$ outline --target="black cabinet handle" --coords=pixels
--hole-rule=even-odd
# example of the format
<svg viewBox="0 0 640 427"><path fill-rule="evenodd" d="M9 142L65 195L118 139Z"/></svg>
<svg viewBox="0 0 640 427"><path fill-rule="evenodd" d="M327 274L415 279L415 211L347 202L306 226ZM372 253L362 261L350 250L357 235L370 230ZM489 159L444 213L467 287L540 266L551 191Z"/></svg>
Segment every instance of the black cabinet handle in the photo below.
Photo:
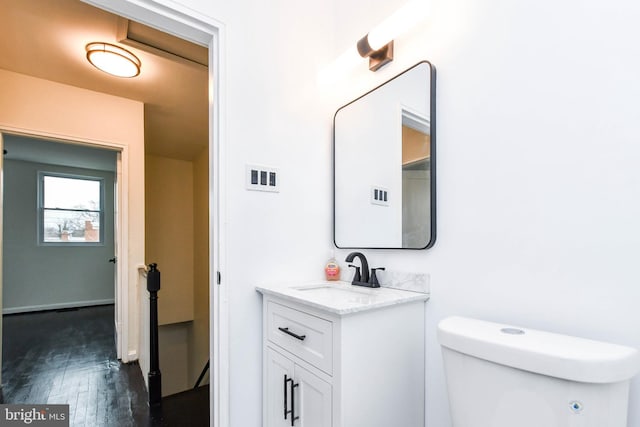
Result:
<svg viewBox="0 0 640 427"><path fill-rule="evenodd" d="M293 378L288 378L286 373L284 376L284 417L285 421L287 419L287 415L291 413L292 412L287 409L287 386L290 380L293 385ZM292 402L290 403L293 403L293 399Z"/></svg>
<svg viewBox="0 0 640 427"><path fill-rule="evenodd" d="M289 414L291 414L291 426L294 426L295 421L300 417L295 415L295 397L294 392L295 388L299 386L299 384L294 384L294 379L290 378L285 374L284 377L284 419L286 420ZM290 381L290 385L291 405L291 410L288 410L287 386Z"/></svg>
<svg viewBox="0 0 640 427"><path fill-rule="evenodd" d="M287 384L289 380L288 379L286 373L284 376L284 388L283 386L284 394L284 400L283 398L284 404L284 418L286 421L288 412L287 409Z"/></svg>
<svg viewBox="0 0 640 427"><path fill-rule="evenodd" d="M289 411L291 414L291 426L293 427L295 423L295 421L300 417L295 415L295 394L294 392L295 388L299 386L299 384L294 384L294 382L292 378L291 381L290 389L291 399L291 411Z"/></svg>
<svg viewBox="0 0 640 427"><path fill-rule="evenodd" d="M283 332L299 340L303 341L306 337L306 335L299 335L289 331L289 328L287 328L279 327L278 329Z"/></svg>

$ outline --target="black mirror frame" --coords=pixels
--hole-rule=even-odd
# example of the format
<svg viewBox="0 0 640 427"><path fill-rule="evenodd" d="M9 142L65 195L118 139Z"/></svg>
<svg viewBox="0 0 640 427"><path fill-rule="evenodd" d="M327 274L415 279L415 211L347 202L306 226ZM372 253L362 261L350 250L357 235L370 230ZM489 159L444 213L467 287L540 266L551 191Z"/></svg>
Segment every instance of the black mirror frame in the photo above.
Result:
<svg viewBox="0 0 640 427"><path fill-rule="evenodd" d="M337 109L333 117L332 142L333 195L333 242L335 247L341 249L380 249L387 250L391 249L414 250L424 250L433 247L436 241L436 132L436 70L432 63L426 60L419 62L350 102ZM383 247L338 246L336 242L336 177L335 168L336 144L335 123L337 114L343 109L371 93L422 64L428 64L430 69L430 178L430 224L431 230L430 239L426 246L417 248L391 247L393 248Z"/></svg>

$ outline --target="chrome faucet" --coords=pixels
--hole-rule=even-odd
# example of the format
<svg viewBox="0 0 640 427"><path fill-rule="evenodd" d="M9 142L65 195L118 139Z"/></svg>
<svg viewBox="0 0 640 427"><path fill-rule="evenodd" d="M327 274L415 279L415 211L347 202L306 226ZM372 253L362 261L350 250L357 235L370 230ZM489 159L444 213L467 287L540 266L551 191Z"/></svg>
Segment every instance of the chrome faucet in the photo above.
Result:
<svg viewBox="0 0 640 427"><path fill-rule="evenodd" d="M353 262L356 257L360 259L361 267L351 264L348 266L355 269L352 285L375 288L380 287L375 272L377 270L384 270L384 268L376 268L371 270L371 276L369 273L369 266L365 255L359 252L352 252L346 257L345 261L350 263Z"/></svg>

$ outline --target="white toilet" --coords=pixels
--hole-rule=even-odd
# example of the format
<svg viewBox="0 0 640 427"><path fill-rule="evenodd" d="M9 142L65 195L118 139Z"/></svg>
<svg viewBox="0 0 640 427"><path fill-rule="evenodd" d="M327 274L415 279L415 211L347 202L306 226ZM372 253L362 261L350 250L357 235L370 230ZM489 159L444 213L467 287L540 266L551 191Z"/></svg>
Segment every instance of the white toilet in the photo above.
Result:
<svg viewBox="0 0 640 427"><path fill-rule="evenodd" d="M627 411L630 379L640 371L640 352L633 348L540 331L460 317L448 317L438 324L438 338L442 348L453 427L627 427Z"/></svg>

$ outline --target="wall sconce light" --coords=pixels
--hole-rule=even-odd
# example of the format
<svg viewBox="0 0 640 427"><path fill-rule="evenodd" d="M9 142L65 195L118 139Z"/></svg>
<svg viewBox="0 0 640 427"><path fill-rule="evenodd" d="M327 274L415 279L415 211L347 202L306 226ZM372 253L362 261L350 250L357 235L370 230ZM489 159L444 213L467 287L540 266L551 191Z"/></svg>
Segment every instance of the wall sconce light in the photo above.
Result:
<svg viewBox="0 0 640 427"><path fill-rule="evenodd" d="M86 45L87 59L90 63L100 70L107 73L118 77L129 78L134 77L140 74L141 62L134 54L127 50L118 46L109 43L99 42L94 42Z"/></svg>
<svg viewBox="0 0 640 427"><path fill-rule="evenodd" d="M361 64L363 57L369 58L369 67L370 71L376 71L386 64L393 60L394 52L394 40L410 30L427 17L428 13L430 0L410 0L359 40L354 49L353 45L333 61L318 72L318 82L322 85L327 85L341 78L347 72Z"/></svg>
<svg viewBox="0 0 640 427"><path fill-rule="evenodd" d="M393 60L393 40L411 29L427 16L428 8L428 0L411 0L387 18L356 43L360 56L369 58L369 69L374 72L386 64Z"/></svg>
<svg viewBox="0 0 640 427"><path fill-rule="evenodd" d="M372 47L369 38L369 33L357 42L357 50L361 57L369 57L369 69L375 72L380 68L393 60L393 48L394 44L393 40L376 49Z"/></svg>

